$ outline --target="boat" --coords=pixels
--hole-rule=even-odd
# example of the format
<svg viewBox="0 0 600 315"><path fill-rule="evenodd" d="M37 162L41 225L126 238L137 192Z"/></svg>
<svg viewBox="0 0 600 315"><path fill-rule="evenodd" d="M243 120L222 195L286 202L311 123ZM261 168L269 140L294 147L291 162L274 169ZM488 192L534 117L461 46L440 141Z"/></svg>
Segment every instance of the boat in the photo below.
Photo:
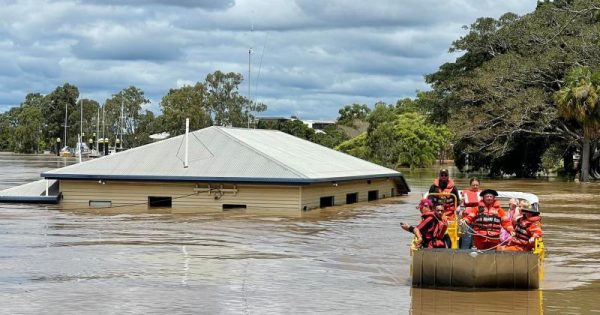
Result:
<svg viewBox="0 0 600 315"><path fill-rule="evenodd" d="M74 155L71 148L69 146L65 146L60 150L59 155L62 157L73 157Z"/></svg>
<svg viewBox="0 0 600 315"><path fill-rule="evenodd" d="M412 287L439 288L459 288L518 289L538 289L543 278L545 249L542 238L536 240L533 251L505 251L466 249L458 249L458 241L461 235L458 226L457 219L448 222L448 235L451 241L451 248L418 248L414 240L411 246L411 252L412 260L411 265ZM518 192L498 192L499 196L495 199L500 201L504 207L509 198L523 199L529 201L532 206L539 210L539 198L534 194ZM452 194L428 194L444 197Z"/></svg>

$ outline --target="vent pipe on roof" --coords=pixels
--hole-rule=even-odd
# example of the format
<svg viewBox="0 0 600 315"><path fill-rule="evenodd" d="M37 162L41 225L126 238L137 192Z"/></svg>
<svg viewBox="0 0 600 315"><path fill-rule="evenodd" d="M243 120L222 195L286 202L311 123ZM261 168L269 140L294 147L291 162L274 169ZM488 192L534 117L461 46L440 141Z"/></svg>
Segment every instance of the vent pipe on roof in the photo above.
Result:
<svg viewBox="0 0 600 315"><path fill-rule="evenodd" d="M186 123L185 142L185 153L184 164L184 168L187 168L188 166L188 148L189 140L188 142L189 136L189 118L186 118Z"/></svg>

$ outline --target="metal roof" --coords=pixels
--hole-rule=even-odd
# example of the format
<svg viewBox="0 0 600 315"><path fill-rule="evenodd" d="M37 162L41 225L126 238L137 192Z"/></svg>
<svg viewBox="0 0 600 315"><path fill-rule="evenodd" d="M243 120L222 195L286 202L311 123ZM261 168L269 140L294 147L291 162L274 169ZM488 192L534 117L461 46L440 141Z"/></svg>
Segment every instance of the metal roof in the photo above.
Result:
<svg viewBox="0 0 600 315"><path fill-rule="evenodd" d="M185 137L182 135L85 162L42 173L43 177L53 179L105 179L128 180L170 181L246 182L263 183L285 183L306 184L318 182L367 178L394 177L403 177L401 173L275 130L231 128L214 126L189 133L189 166L184 168Z"/></svg>

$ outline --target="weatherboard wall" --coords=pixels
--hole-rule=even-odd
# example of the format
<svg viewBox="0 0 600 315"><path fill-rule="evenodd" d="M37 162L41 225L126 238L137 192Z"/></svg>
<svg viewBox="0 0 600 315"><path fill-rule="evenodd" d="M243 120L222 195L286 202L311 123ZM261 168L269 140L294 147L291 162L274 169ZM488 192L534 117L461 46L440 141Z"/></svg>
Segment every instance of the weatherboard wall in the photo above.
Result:
<svg viewBox="0 0 600 315"><path fill-rule="evenodd" d="M90 201L101 202L110 202L111 207L117 211L121 208L123 212L134 210L144 211L148 209L148 197L170 197L172 205L168 211L176 213L190 213L223 211L223 205L236 206L245 206L245 213L285 213L296 214L300 211L319 208L321 197L334 196L334 205L341 205L346 204L346 195L353 193L358 193L357 202L364 202L368 200L369 191L377 191L377 199L385 198L393 196L392 192L396 193L395 183L389 179L376 179L348 182L318 184L299 186L210 184L214 191L195 191L195 187L206 190L209 184L146 182L60 180L60 190L63 198L61 203L65 209L90 209ZM213 189L224 189L222 195ZM237 188L237 192L225 191Z"/></svg>
<svg viewBox="0 0 600 315"><path fill-rule="evenodd" d="M369 180L366 179L362 180L347 182L340 182L302 186L302 200L301 198L302 208L308 210L320 207L320 201L321 197L333 196L335 205L342 205L346 204L346 195L352 193L358 193L358 202L364 202L368 201L368 195L369 191L378 191L377 199L392 197L392 190L394 190L394 196L398 193L394 182L390 179L377 179Z"/></svg>
<svg viewBox="0 0 600 315"><path fill-rule="evenodd" d="M89 208L90 200L99 201L110 201L113 208L123 208L124 213L128 209L147 209L148 196L161 197L172 197L172 206L170 212L183 213L207 212L222 211L224 204L231 205L246 205L245 212L290 212L297 213L300 209L300 189L296 186L252 185L235 185L238 193L225 192L221 195L217 193L199 192L195 193L194 188L207 188L209 184L140 182L133 182L107 181L103 183L96 181L60 180L60 188L63 198L61 202L64 208L83 209ZM226 189L234 189L234 185L230 184L221 186ZM220 185L211 184L212 188L222 188ZM215 198L218 194L219 198Z"/></svg>

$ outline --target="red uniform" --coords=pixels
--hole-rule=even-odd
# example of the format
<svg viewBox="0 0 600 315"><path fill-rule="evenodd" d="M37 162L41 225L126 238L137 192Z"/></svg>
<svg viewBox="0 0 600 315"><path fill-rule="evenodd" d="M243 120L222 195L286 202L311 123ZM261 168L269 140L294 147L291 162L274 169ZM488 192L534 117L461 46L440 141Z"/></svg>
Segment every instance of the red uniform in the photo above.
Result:
<svg viewBox="0 0 600 315"><path fill-rule="evenodd" d="M416 228L420 230L423 240L423 244L421 245L425 248L442 248L447 247L443 239L447 229L447 223L443 220L436 217L433 211L429 211L422 215L422 220Z"/></svg>
<svg viewBox="0 0 600 315"><path fill-rule="evenodd" d="M469 224L471 224L475 233L473 240L474 246L478 249L487 249L492 248L500 244L500 233L502 226L510 233L514 231L513 227L504 210L500 207L500 203L495 200L488 208L483 201L480 201L477 210L468 214L464 219Z"/></svg>
<svg viewBox="0 0 600 315"><path fill-rule="evenodd" d="M507 246L502 246L499 250L520 251L529 251L533 250L534 246L534 242L530 242L531 238L539 238L542 236L541 221L541 217L537 215L529 217L522 216L518 218L514 229L515 231L515 237L509 240Z"/></svg>

